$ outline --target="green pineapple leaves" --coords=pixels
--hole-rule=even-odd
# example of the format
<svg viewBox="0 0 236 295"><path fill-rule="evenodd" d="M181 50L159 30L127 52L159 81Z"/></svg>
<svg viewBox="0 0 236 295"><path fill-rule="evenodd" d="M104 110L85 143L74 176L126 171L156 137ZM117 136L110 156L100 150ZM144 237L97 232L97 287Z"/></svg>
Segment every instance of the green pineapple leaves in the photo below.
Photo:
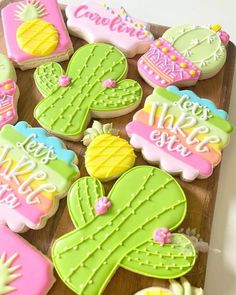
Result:
<svg viewBox="0 0 236 295"><path fill-rule="evenodd" d="M77 229L56 241L53 247L52 256L57 272L65 283L78 294L101 294L117 269L121 266L132 271L157 278L173 278L180 277L190 271L194 264L196 255L193 245L186 237L180 234L173 234L171 244L160 245L153 240L154 231L159 228L166 227L172 231L182 223L186 213L186 198L181 188L171 176L157 168L146 166L138 166L123 174L113 187L108 196L112 204L106 215L97 216L94 209L97 199L105 194L100 181L90 177L79 179L71 188L68 199L68 204L71 217Z"/></svg>
<svg viewBox="0 0 236 295"><path fill-rule="evenodd" d="M70 61L66 74L71 79L71 83L63 88L59 86L58 81L63 72L62 68L55 63L51 63L40 66L35 72L35 80L40 92L46 97L35 107L34 116L43 127L56 135L73 140L79 140L88 124L91 117L105 118L119 116L126 114L134 110L138 106L141 101L142 95L142 88L136 81L128 79L124 80L128 70L127 61L125 57L119 50L112 46L107 44L97 44L96 43L86 45L77 50ZM110 79L116 83L111 88L104 86L104 82Z"/></svg>

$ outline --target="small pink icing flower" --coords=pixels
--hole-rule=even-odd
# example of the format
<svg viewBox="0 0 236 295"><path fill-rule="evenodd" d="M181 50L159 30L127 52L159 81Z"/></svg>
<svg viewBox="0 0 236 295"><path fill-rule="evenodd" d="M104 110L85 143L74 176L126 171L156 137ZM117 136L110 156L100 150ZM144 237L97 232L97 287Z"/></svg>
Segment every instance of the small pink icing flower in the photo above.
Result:
<svg viewBox="0 0 236 295"><path fill-rule="evenodd" d="M220 38L222 42L225 46L227 45L230 39L230 38L229 34L224 31L220 30L222 31L218 31L220 32L218 33Z"/></svg>
<svg viewBox="0 0 236 295"><path fill-rule="evenodd" d="M106 80L103 82L103 87L106 88L115 88L117 85L117 83L114 79L110 78Z"/></svg>
<svg viewBox="0 0 236 295"><path fill-rule="evenodd" d="M157 228L159 229L155 230L153 237L154 241L155 241L161 245L162 247L164 244L168 244L171 243L171 237L172 235L168 228Z"/></svg>
<svg viewBox="0 0 236 295"><path fill-rule="evenodd" d="M66 86L70 85L71 81L71 78L66 75L63 75L59 77L59 81L57 82L59 82L59 86L64 87L68 87Z"/></svg>
<svg viewBox="0 0 236 295"><path fill-rule="evenodd" d="M102 215L106 213L111 206L112 204L110 200L106 197L102 196L104 197L100 197L97 202L95 206L95 210L97 215Z"/></svg>
<svg viewBox="0 0 236 295"><path fill-rule="evenodd" d="M15 92L16 88L16 86L15 82L11 80L7 80L2 83L0 83L0 98L1 98L8 95L11 96L13 96Z"/></svg>

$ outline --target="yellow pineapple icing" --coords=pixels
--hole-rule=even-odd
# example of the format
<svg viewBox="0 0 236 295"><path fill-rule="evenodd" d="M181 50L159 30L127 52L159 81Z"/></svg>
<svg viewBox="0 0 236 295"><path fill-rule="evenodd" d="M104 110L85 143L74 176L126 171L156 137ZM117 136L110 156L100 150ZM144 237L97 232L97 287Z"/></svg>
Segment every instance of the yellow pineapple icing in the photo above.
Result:
<svg viewBox="0 0 236 295"><path fill-rule="evenodd" d="M136 157L132 146L125 140L117 136L109 134L101 134L96 137L91 143L88 147L85 156L85 162L88 173L92 176L104 181L114 178L118 176L124 172L129 169L134 165Z"/></svg>
<svg viewBox="0 0 236 295"><path fill-rule="evenodd" d="M39 18L35 19L26 21L18 27L16 35L17 41L19 46L22 50L28 54L35 56L45 56L49 55L53 53L57 47L59 41L59 37L57 29L50 23L43 20Z"/></svg>

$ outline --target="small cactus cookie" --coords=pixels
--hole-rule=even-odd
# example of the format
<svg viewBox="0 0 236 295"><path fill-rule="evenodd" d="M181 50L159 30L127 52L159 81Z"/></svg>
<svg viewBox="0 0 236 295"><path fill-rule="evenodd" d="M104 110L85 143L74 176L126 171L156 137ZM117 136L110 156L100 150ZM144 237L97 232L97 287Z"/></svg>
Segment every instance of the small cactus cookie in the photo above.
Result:
<svg viewBox="0 0 236 295"><path fill-rule="evenodd" d="M50 260L32 246L25 240L18 235L14 233L9 229L6 226L0 225L0 235L1 239L0 248L0 294L3 295L7 294L12 295L24 295L28 294L33 295L46 295L56 280L53 275L53 266Z"/></svg>
<svg viewBox="0 0 236 295"><path fill-rule="evenodd" d="M58 207L59 199L65 196L72 182L79 177L79 171L76 165L77 158L75 153L66 149L62 141L54 137L49 137L46 131L41 128L32 128L25 122L18 122L15 126L9 125L5 125L0 132L0 224L7 224L13 232L22 232L28 229L39 229L45 226L47 219L51 217L56 211Z"/></svg>
<svg viewBox="0 0 236 295"><path fill-rule="evenodd" d="M204 295L204 293L203 289L199 288L192 287L191 285L186 278L182 277L181 277L179 282L175 280L170 280L170 287L169 289L158 287L153 287L145 289L134 294L137 295Z"/></svg>
<svg viewBox="0 0 236 295"><path fill-rule="evenodd" d="M127 76L128 66L127 61L123 53L111 45L99 43L84 45L76 51L69 64L66 75L59 64L50 62L37 68L35 72L35 81L39 90L45 98L36 106L34 113L35 118L44 128L60 137L70 140L75 141L81 138L89 123L91 117L102 118L110 118L127 114L132 111L140 104L142 96L142 88L136 81L129 79L123 79Z"/></svg>
<svg viewBox="0 0 236 295"><path fill-rule="evenodd" d="M162 37L152 42L150 49L138 60L138 69L140 74L148 84L155 88L159 86L166 87L171 85L184 86L190 86L195 84L199 79L202 80L210 78L217 74L225 64L227 54L226 47L229 41L229 36L226 32L222 31L220 25L216 24L209 27L186 25L178 25L167 30Z"/></svg>
<svg viewBox="0 0 236 295"><path fill-rule="evenodd" d="M85 131L85 135L83 139L83 143L88 147L85 154L85 165L89 175L97 178L102 181L108 181L115 178L119 177L122 173L134 166L135 160L136 158L133 147L125 140L118 136L118 130L112 128L112 124L104 124L104 125L97 121L94 121L92 128L90 128Z"/></svg>
<svg viewBox="0 0 236 295"><path fill-rule="evenodd" d="M103 42L112 44L121 50L129 58L133 57L137 54L142 54L148 50L151 42L154 38L150 31L150 25L149 25L130 16L122 6L120 9L112 8L105 4L103 5L94 1L89 1L79 4L69 4L65 9L68 20L67 25L71 34L85 40L89 43L94 43Z"/></svg>
<svg viewBox="0 0 236 295"><path fill-rule="evenodd" d="M7 57L1 54L0 55L0 128L1 128L6 124L14 124L17 122L18 118L17 108L17 104L19 96L19 90L16 84L17 79L15 70L12 64Z"/></svg>
<svg viewBox="0 0 236 295"><path fill-rule="evenodd" d="M157 168L149 166L139 166L129 170L122 175L115 184L106 198L104 189L100 181L91 177L85 177L80 179L72 185L68 197L68 206L71 217L76 229L56 241L52 249L52 256L55 268L64 283L77 294L101 294L118 268L121 267L140 274L156 278L169 279L180 277L189 272L195 263L196 255L195 249L189 239L182 234L172 233L182 222L185 216L187 207L185 195L178 183L167 173ZM166 238L160 239L161 232Z"/></svg>
<svg viewBox="0 0 236 295"><path fill-rule="evenodd" d="M201 178L208 178L212 173L214 167L220 163L221 159L221 151L228 143L233 128L228 119L228 114L224 111L217 108L211 100L199 98L194 92L187 90L180 91L176 86L170 86L167 88L156 88L153 93L146 100L144 108L135 114L132 122L126 126L126 130L131 140L131 144L136 150L141 150L144 158L152 164L158 164L166 171L173 174L180 174L183 179L187 181L191 181L198 177Z"/></svg>
<svg viewBox="0 0 236 295"><path fill-rule="evenodd" d="M73 52L73 47L70 39L59 7L56 0L26 0L10 4L2 9L2 15L4 34L9 58L19 67L23 70L33 68L38 66L46 61L63 61L68 59Z"/></svg>

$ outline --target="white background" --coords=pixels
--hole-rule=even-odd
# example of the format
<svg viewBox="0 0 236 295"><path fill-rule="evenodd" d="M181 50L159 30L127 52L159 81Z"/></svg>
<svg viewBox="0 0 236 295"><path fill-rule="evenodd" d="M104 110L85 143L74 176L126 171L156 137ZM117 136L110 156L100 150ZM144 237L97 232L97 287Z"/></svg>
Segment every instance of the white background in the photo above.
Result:
<svg viewBox="0 0 236 295"><path fill-rule="evenodd" d="M225 151L222 166L213 226L211 244L212 248L221 249L221 254L215 254L211 251L209 256L205 291L206 295L236 295L236 184L236 137L234 133L229 146ZM119 6L123 5L130 14L146 21L169 26L176 24L188 23L193 24L205 24L220 23L223 29L231 35L231 39L236 45L236 0L127 0L106 0L107 4ZM236 70L231 101L230 112L230 120L236 127ZM64 4L71 2L81 3L81 0L58 0Z"/></svg>

